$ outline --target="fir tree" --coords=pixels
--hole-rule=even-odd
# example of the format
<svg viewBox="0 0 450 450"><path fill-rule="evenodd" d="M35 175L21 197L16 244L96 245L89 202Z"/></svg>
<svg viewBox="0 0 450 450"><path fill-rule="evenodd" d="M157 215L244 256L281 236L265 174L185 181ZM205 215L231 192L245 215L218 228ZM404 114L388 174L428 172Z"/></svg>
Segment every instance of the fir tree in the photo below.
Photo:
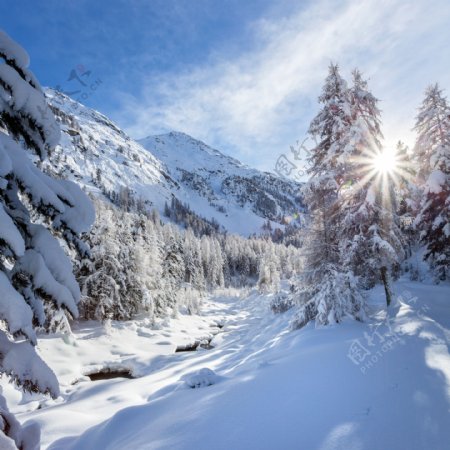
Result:
<svg viewBox="0 0 450 450"><path fill-rule="evenodd" d="M414 181L416 174L416 166L407 146L403 142L399 141L396 148L395 159L397 167L396 173L397 181L396 179L397 214L399 218L401 231L404 237L406 257L410 257L417 239L417 234L413 222L418 211L418 207L420 199L420 193L418 188Z"/></svg>
<svg viewBox="0 0 450 450"><path fill-rule="evenodd" d="M364 303L352 273L341 267L339 247L340 215L337 208L339 191L344 183L349 150L349 129L351 125L351 101L347 84L340 75L336 65L331 65L322 93L319 98L322 108L312 122L309 132L316 139L317 145L313 150L310 159L311 166L309 170L310 179L303 190L311 218L306 239L305 252L305 266L298 294L300 308L293 322L293 327L300 327L315 319L317 324L326 324L340 321L344 316L350 315L358 319L364 318Z"/></svg>
<svg viewBox="0 0 450 450"><path fill-rule="evenodd" d="M415 127L418 135L414 151L418 164L418 182L423 191L420 206L420 210L415 222L420 232L420 238L426 249L424 256L430 263L435 273L436 281L449 279L450 252L450 109L446 98L437 84L428 88L425 93L425 98L419 110Z"/></svg>
<svg viewBox="0 0 450 450"><path fill-rule="evenodd" d="M71 182L53 179L41 172L29 157L32 152L42 161L59 141L59 128L36 79L28 69L29 59L27 52L0 30L0 293L0 318L6 326L0 330L0 373L9 375L19 385L27 389L51 394L54 398L60 393L55 375L37 355L33 347L36 343L36 336L32 324L48 329L63 310L75 318L78 314L77 307L80 297L80 291L72 272L72 265L62 249L56 237L64 239L69 247L85 254L87 248L80 239L81 233L88 230L93 220L94 212L87 198L77 186ZM21 448L30 448L39 444L23 442L20 428L7 411L0 395L0 443L4 440L2 436L6 434ZM19 343L13 342L15 336L24 336L25 340Z"/></svg>
<svg viewBox="0 0 450 450"><path fill-rule="evenodd" d="M380 113L377 100L368 89L367 83L362 77L358 70L353 71L353 85L350 90L351 108L351 125L348 130L347 150L342 174L338 207L340 217L338 226L339 234L340 258L344 267L359 277L366 287L371 287L380 279L385 287L387 305L391 303L392 296L390 282L390 275L393 265L399 262L402 254L402 239L396 214L396 205L393 180L388 176L387 172L382 174L374 169L374 161L383 151L381 143L382 139Z"/></svg>

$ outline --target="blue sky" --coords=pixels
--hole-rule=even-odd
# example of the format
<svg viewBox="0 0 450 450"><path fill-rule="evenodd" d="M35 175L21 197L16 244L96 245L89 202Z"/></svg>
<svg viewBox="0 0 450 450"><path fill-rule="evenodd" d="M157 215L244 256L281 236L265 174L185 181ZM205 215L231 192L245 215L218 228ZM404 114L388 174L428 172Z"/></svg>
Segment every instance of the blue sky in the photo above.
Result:
<svg viewBox="0 0 450 450"><path fill-rule="evenodd" d="M311 119L317 110L317 98L330 61L338 62L345 77L357 65L370 80L372 91L381 100L386 146L392 146L399 138L411 143L415 112L427 84L438 81L445 89L450 89L450 2L446 0L370 0L360 1L338 0L295 1L289 0L197 0L101 1L16 0L7 4L8 15L3 15L1 26L30 53L32 69L44 86L60 86L67 92L84 91L85 103L109 116L136 138L173 129L186 132L253 166L271 171L280 153L289 153L289 145L303 139ZM93 80L101 80L95 91L81 85ZM73 68L79 78L68 79Z"/></svg>

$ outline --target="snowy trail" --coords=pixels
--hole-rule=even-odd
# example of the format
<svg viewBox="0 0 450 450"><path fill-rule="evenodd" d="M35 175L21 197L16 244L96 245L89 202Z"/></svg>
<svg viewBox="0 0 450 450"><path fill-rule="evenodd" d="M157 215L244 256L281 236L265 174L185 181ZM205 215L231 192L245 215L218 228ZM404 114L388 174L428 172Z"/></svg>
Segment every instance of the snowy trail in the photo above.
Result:
<svg viewBox="0 0 450 450"><path fill-rule="evenodd" d="M133 380L108 380L96 382L83 382L67 388L69 392L61 404L49 404L38 411L22 413L20 420L32 418L42 423L44 444L52 449L213 449L346 449L413 449L448 450L450 446L450 374L448 285L436 286L402 281L396 284L396 293L403 298L385 315L381 288L371 292L372 322L363 324L349 321L337 326L315 329L311 324L299 331L289 332L287 328L291 312L275 316L268 309L269 298L252 292L245 298L219 298L207 303L202 320L191 318L189 335L199 326L207 329L211 322L224 322L223 332L212 338L215 349L173 354L174 346L167 345L166 355L151 343L160 340L163 330L129 344L130 350L147 345L151 355L137 354L128 357L139 370L141 377ZM202 368L209 368L218 375L211 378L212 386L191 389L184 380ZM174 341L182 337L180 330L188 327L182 319L170 322L175 331L166 339ZM358 364L348 356L356 342L368 352ZM122 330L116 332L121 340L126 336ZM102 338L93 337L97 347Z"/></svg>

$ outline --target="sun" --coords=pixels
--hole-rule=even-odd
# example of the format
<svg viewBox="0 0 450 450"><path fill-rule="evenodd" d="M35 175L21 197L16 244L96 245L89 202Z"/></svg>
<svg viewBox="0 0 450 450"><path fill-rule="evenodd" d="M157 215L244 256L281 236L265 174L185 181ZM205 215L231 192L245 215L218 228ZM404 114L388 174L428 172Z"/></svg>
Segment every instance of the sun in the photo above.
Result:
<svg viewBox="0 0 450 450"><path fill-rule="evenodd" d="M387 150L388 149L383 149L383 150L374 155L372 162L373 168L377 173L382 174L387 174L391 175L395 173L398 169L398 163L395 152Z"/></svg>
<svg viewBox="0 0 450 450"><path fill-rule="evenodd" d="M374 145L369 147L358 157L354 161L355 165L359 166L359 180L352 186L352 189L363 189L370 185L375 186L383 199L387 203L392 203L393 188L400 188L405 181L411 179L412 175L408 159L400 149L386 148L378 148Z"/></svg>

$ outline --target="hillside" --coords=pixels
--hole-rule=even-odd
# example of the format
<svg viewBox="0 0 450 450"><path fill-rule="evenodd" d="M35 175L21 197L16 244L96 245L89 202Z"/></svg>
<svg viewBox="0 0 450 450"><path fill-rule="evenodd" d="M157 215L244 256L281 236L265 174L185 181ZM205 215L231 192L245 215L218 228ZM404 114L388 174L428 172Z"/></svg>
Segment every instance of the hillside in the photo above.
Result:
<svg viewBox="0 0 450 450"><path fill-rule="evenodd" d="M63 131L60 145L50 157L46 168L61 177L72 179L92 192L114 198L131 196L143 204L146 209L154 208L163 213L165 202L169 203L173 197L185 204L198 215L209 220L213 219L227 231L245 235L259 233L264 222L271 220L274 226L284 227L280 224L285 216L290 216L302 209L298 183L281 179L275 175L248 168L236 160L183 133L173 132L158 136L150 136L140 141L134 140L102 114L80 104L61 93L48 89L46 95Z"/></svg>
<svg viewBox="0 0 450 450"><path fill-rule="evenodd" d="M167 134L149 137L138 141L160 161L171 178L177 182L180 187L176 193L178 198L192 206L197 212L206 217L213 217L227 229L242 234L247 234L253 230L259 231L264 221L268 219L277 223L281 222L284 216L291 216L303 208L299 194L299 184L287 181L269 173L252 169L236 160L183 133L173 132Z"/></svg>

